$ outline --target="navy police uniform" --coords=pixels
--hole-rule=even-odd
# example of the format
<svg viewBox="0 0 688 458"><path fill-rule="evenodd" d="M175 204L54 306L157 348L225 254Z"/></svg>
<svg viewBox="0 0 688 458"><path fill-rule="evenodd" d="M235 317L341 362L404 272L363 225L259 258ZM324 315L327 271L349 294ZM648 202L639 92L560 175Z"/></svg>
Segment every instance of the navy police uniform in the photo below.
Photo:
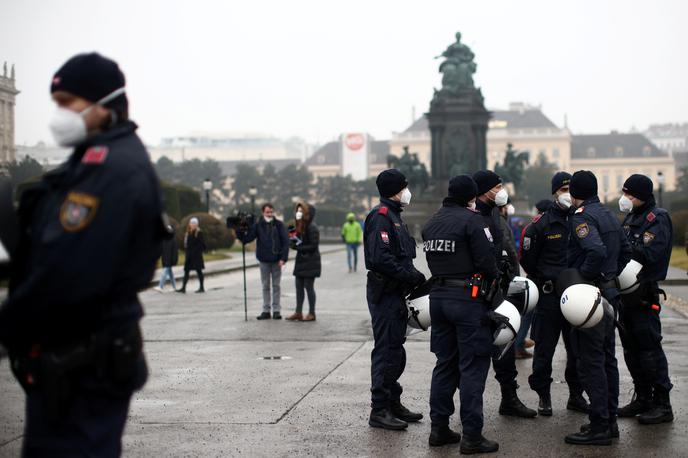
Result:
<svg viewBox="0 0 688 458"><path fill-rule="evenodd" d="M136 292L149 286L165 233L159 184L145 148L135 132L136 124L127 121L91 138L76 148L65 164L45 175L38 185L22 194L19 210L21 239L11 278L9 297L0 310L0 341L9 349L13 370L27 394L27 416L24 438L24 454L28 456L86 455L93 456L120 456L121 438L132 393L144 384L147 375L139 323L144 313Z"/></svg>
<svg viewBox="0 0 688 458"><path fill-rule="evenodd" d="M406 355L404 347L408 313L405 301L405 294L414 286L424 281L424 277L413 265L413 260L416 256L415 242L401 218L401 204L388 198L382 197L378 206L374 207L365 220L364 243L365 264L368 270L367 299L372 322L375 345L371 355L372 407L374 411L389 409L400 401L402 388L398 381L404 370L406 362Z"/></svg>
<svg viewBox="0 0 688 458"><path fill-rule="evenodd" d="M430 295L431 329L431 351L436 355L437 361L433 372L430 399L430 414L433 427L448 425L449 418L454 412L453 396L458 387L460 396L460 414L465 436L480 437L483 426L483 395L492 352L492 334L486 315L488 309L482 296L472 296L472 289L469 283L474 274L480 274L488 284L499 276L492 245L488 238L491 231L478 213L460 205L448 198L443 202L443 206L426 224L423 230L424 249L432 276L433 285Z"/></svg>
<svg viewBox="0 0 688 458"><path fill-rule="evenodd" d="M638 289L632 293L622 296L622 305L619 318L624 330L621 334L625 361L633 379L636 395L649 408L653 397L656 403L665 397L668 405L668 394L672 387L669 377L667 360L661 344L662 338L660 316L661 308L659 298L660 290L657 282L665 279L672 250L672 225L670 216L666 210L656 207L654 198L650 198L643 206L634 209L628 214L623 223L623 228L632 248L632 258L644 266L638 275L639 285Z"/></svg>
<svg viewBox="0 0 688 458"><path fill-rule="evenodd" d="M597 285L605 298L618 310L619 293L615 280L622 269L630 259L630 247L616 218L609 210L600 203L597 195L586 199L570 218L570 232L567 256L568 266L576 268L585 279ZM573 329L571 336L572 347L578 358L578 370L581 383L590 398L590 421L592 433L605 433L616 420L619 390L619 376L615 351L615 342L614 319L605 314L600 322L596 326L586 329ZM571 194L575 197L574 188L575 174L571 186ZM593 187L596 194L596 179Z"/></svg>
<svg viewBox="0 0 688 458"><path fill-rule="evenodd" d="M571 395L580 396L583 391L577 374L575 355L571 352L570 337L571 326L564 318L560 309L560 297L556 292L554 286L559 275L566 267L566 257L569 232L568 219L569 211L552 202L544 214L536 216L522 233L520 256L520 263L532 281L537 285L539 292L539 299L535 312L530 336L537 343L533 357L533 371L528 380L531 388L543 397L549 395L552 381L552 361L560 334L563 338L567 357L565 377Z"/></svg>

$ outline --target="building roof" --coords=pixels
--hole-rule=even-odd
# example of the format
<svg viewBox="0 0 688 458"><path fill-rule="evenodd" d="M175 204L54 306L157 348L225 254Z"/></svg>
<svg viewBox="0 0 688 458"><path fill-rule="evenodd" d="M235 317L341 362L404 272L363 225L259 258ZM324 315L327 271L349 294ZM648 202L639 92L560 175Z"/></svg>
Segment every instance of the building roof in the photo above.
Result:
<svg viewBox="0 0 688 458"><path fill-rule="evenodd" d="M666 123L664 124L656 124L650 125L648 129L643 133L651 138L661 138L684 137L688 137L688 123Z"/></svg>
<svg viewBox="0 0 688 458"><path fill-rule="evenodd" d="M648 157L668 157L668 153L661 150L642 134L638 133L632 133L624 134L611 132L610 134L586 135L573 135L571 147L571 159L635 158Z"/></svg>
<svg viewBox="0 0 688 458"><path fill-rule="evenodd" d="M552 128L558 128L542 111L540 108L528 107L509 110L496 110L492 111L492 117L490 123L492 129L500 128L515 129ZM403 132L405 133L421 131L426 131L429 129L427 120L425 116L422 116Z"/></svg>
<svg viewBox="0 0 688 458"><path fill-rule="evenodd" d="M341 165L341 141L332 141L324 145L315 151L311 157L304 163L308 166L316 166ZM369 164L379 164L386 163L387 157L390 153L390 148L389 141L385 140L378 141L372 139L370 143L369 160Z"/></svg>

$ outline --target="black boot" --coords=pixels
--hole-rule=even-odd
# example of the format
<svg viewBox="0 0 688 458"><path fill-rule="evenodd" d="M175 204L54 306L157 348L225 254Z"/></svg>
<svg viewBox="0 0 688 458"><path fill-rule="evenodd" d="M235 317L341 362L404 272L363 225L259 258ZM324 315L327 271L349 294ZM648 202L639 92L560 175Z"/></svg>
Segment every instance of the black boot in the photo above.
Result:
<svg viewBox="0 0 688 458"><path fill-rule="evenodd" d="M631 402L625 406L618 409L618 417L623 418L633 417L648 411L653 408L651 390L641 390L635 389Z"/></svg>
<svg viewBox="0 0 688 458"><path fill-rule="evenodd" d="M672 407L670 403L670 399L669 392L663 389L655 388L652 404L653 404L652 408L638 416L638 423L645 425L658 424L662 423L673 422L674 419Z"/></svg>
<svg viewBox="0 0 688 458"><path fill-rule="evenodd" d="M258 316L255 318L258 320L263 320L270 319L270 313L268 312L263 312Z"/></svg>
<svg viewBox="0 0 688 458"><path fill-rule="evenodd" d="M429 446L443 446L449 444L453 444L461 442L461 436L458 432L453 431L446 425L431 425L431 432L429 438Z"/></svg>
<svg viewBox="0 0 688 458"><path fill-rule="evenodd" d="M180 293L186 293L186 289L184 285L181 289L175 290L175 292Z"/></svg>
<svg viewBox="0 0 688 458"><path fill-rule="evenodd" d="M569 444L578 445L612 445L612 440L609 427L597 428L588 427L584 431L581 427L581 431L576 433L570 434L565 437L565 442Z"/></svg>
<svg viewBox="0 0 688 458"><path fill-rule="evenodd" d="M205 293L205 289L201 286L198 290L195 291L195 293Z"/></svg>
<svg viewBox="0 0 688 458"><path fill-rule="evenodd" d="M612 438L619 438L619 431L618 424L615 420L610 426L610 434ZM582 425L580 431L584 433L587 433L590 429L590 423Z"/></svg>
<svg viewBox="0 0 688 458"><path fill-rule="evenodd" d="M535 410L527 408L520 400L517 395L516 387L505 387L501 387L502 397L501 403L499 409L499 414L502 415L513 416L525 418L533 418L537 416L537 412Z"/></svg>
<svg viewBox="0 0 688 458"><path fill-rule="evenodd" d="M590 406L581 393L570 393L569 398L567 402L567 410L575 411L588 414L590 410Z"/></svg>
<svg viewBox="0 0 688 458"><path fill-rule="evenodd" d="M406 422L415 422L420 421L424 416L420 413L412 412L402 405L400 401L392 401L390 404L390 409L392 414L397 418L402 420Z"/></svg>
<svg viewBox="0 0 688 458"><path fill-rule="evenodd" d="M499 447L498 443L487 439L481 435L471 436L464 434L460 446L460 454L466 454L489 453L498 451Z"/></svg>
<svg viewBox="0 0 688 458"><path fill-rule="evenodd" d="M393 415L389 409L372 409L369 419L369 426L391 430L403 430L407 428L408 424L404 421L397 418Z"/></svg>
<svg viewBox="0 0 688 458"><path fill-rule="evenodd" d="M551 396L549 392L545 393L539 393L539 403L537 412L539 416L552 416Z"/></svg>
<svg viewBox="0 0 688 458"><path fill-rule="evenodd" d="M275 320L281 320L282 318L281 313L279 312L273 312L272 318Z"/></svg>

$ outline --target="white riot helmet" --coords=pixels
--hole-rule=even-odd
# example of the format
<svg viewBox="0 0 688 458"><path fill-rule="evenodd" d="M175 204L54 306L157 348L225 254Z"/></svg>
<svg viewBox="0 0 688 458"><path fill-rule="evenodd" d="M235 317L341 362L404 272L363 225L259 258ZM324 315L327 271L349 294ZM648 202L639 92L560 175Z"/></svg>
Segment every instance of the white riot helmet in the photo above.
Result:
<svg viewBox="0 0 688 458"><path fill-rule="evenodd" d="M539 298L539 292L537 287L533 281L525 277L517 276L509 283L507 294L507 298L519 311L523 315L534 309L538 302Z"/></svg>
<svg viewBox="0 0 688 458"><path fill-rule="evenodd" d="M430 327L431 323L430 309L429 294L412 299L407 299L408 316L407 327L407 335L411 335L417 332L425 331Z"/></svg>
<svg viewBox="0 0 688 458"><path fill-rule="evenodd" d="M644 266L635 260L631 260L622 271L618 277L619 287L619 292L622 294L630 294L637 290L639 286L639 281L637 277L643 267Z"/></svg>
<svg viewBox="0 0 688 458"><path fill-rule="evenodd" d="M502 321L498 322L496 329L494 332L494 339L493 344L497 346L502 346L507 345L514 341L520 327L521 317L516 307L509 300L504 300L493 312L504 318Z"/></svg>
<svg viewBox="0 0 688 458"><path fill-rule="evenodd" d="M591 328L598 324L602 319L604 312L604 308L602 305L602 298L600 290L596 287L589 284L575 284L565 289L562 295L560 304L562 313L565 318L573 327L580 328Z"/></svg>

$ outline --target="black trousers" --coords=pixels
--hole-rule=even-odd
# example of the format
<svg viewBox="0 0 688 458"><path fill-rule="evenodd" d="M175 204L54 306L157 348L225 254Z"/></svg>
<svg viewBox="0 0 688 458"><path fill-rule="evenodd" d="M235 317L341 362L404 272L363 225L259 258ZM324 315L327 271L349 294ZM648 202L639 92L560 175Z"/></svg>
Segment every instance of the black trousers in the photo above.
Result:
<svg viewBox="0 0 688 458"><path fill-rule="evenodd" d="M433 425L448 425L450 416L455 412L453 397L458 388L460 397L460 415L464 434L475 436L482 433L484 420L483 415L483 395L490 364L490 357L492 353L492 337L490 328L484 322L486 308L479 302L469 298L461 299L442 299L430 297L431 328L431 351L435 354L437 361L432 376L430 399L430 416Z"/></svg>
<svg viewBox="0 0 688 458"><path fill-rule="evenodd" d="M296 298L296 312L301 314L305 297L304 290L308 297L309 314L315 315L316 295L314 288L315 277L303 277L295 276Z"/></svg>
<svg viewBox="0 0 688 458"><path fill-rule="evenodd" d="M619 315L619 320L624 330L620 334L626 364L631 374L636 392L649 396L655 388L668 392L673 388L669 378L667 358L662 347L662 334L659 310L653 310L651 305L659 303L659 298L650 285L644 284L637 291L631 294L622 296L622 304Z"/></svg>
<svg viewBox="0 0 688 458"><path fill-rule="evenodd" d="M372 303L373 289L369 284L367 290L367 298L372 324L374 340L374 347L371 353L371 405L373 409L382 409L389 408L391 402L400 400L403 389L398 380L404 371L406 363L406 353L403 345L406 341L407 309L402 295L384 293L378 303Z"/></svg>
<svg viewBox="0 0 688 458"><path fill-rule="evenodd" d="M534 313L531 336L536 343L532 364L532 373L528 379L531 389L539 393L549 393L552 380L552 360L561 334L563 339L567 357L566 367L564 376L571 394L581 394L583 390L577 372L577 359L572 351L570 339L571 326L562 315L559 302L561 298L555 294L546 294L541 291L539 300Z"/></svg>
<svg viewBox="0 0 688 458"><path fill-rule="evenodd" d="M518 374L515 362L515 352L516 350L515 345L511 345L511 346L500 360L493 354L492 362L495 373L495 378L503 388L512 388L516 389L518 387L516 379Z"/></svg>
<svg viewBox="0 0 688 458"><path fill-rule="evenodd" d="M203 271L200 269L196 269L195 271L197 274L199 281L200 285L200 289L204 289L204 278ZM183 284L182 289L185 289L188 281L189 279L190 271L185 269L184 271Z"/></svg>

